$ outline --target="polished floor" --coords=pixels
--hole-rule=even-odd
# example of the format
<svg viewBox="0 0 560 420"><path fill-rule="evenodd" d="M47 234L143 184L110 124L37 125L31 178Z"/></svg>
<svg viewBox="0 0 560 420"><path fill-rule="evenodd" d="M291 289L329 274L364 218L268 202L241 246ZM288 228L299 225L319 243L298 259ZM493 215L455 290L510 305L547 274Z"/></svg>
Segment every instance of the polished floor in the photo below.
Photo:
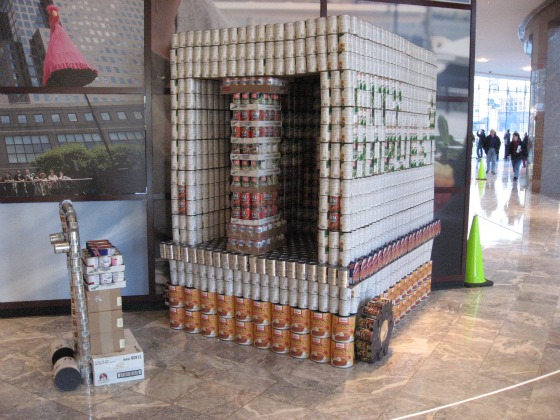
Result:
<svg viewBox="0 0 560 420"><path fill-rule="evenodd" d="M343 370L203 337L168 329L166 312L125 313L125 326L131 329L145 351L146 380L101 387L80 387L77 391L62 393L54 387L46 349L54 338L68 333L71 327L69 317L43 317L0 319L0 418L14 419L161 418L203 419L224 418L332 419L339 418L390 419L436 409L413 418L495 419L560 418L560 374L556 374L560 366L560 208L558 200L526 191L526 174L522 172L521 180L514 183L510 164L500 160L498 173L482 183L472 180L471 215L478 214L485 275L496 283L490 288L437 291L394 331L389 357L374 365L359 363L351 369Z"/></svg>

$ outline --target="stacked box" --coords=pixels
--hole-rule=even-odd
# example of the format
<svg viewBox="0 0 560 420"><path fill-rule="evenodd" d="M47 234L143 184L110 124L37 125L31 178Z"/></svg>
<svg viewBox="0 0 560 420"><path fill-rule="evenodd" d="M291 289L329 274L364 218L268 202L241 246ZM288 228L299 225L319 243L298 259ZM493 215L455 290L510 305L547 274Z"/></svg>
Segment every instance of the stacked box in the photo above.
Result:
<svg viewBox="0 0 560 420"><path fill-rule="evenodd" d="M91 240L86 242L86 248L82 250L82 270L84 274L84 281L87 287L86 298L90 336L91 355L96 355L123 351L125 347L124 329L122 309L122 300L121 289L127 285L124 276L125 268L123 255L109 240Z"/></svg>
<svg viewBox="0 0 560 420"><path fill-rule="evenodd" d="M293 310L313 316L337 316L345 326L371 298L388 294L409 284L394 300L397 316L404 315L430 283L407 280L430 261L433 239L442 227L433 217L435 91L437 70L435 55L389 32L349 16L333 16L283 24L261 25L174 34L171 55L173 117L179 118L181 109L203 112L211 106L208 98L183 99L181 91L197 86L208 95L214 91L213 106L219 105L213 123L228 132L220 141L230 137L229 132L251 128L252 124L238 123L244 115L237 113L233 119L224 113L227 103L238 99L226 96L253 85L268 86L276 77L284 80L282 103L282 136L277 157L275 146L251 140L233 141L232 161L216 172L213 182L225 182L223 206L205 206L220 215L216 220L219 227L211 229L213 217L206 216L202 205L215 201L211 196L185 194L185 211L195 216L190 225L195 234L181 234L180 203L173 207L174 242L161 245L161 256L170 260L171 287L183 288L190 295L216 293L219 308L221 300L236 316L216 315L218 334L242 344L254 344L257 336L262 349L269 346L272 351L324 362L328 358L337 367L351 367L353 354L351 341L315 336L311 332L295 331L301 323L292 320ZM277 205L286 223L286 245L258 257L246 255L248 249L232 248L225 236L240 239L239 226L224 227L230 216L230 194L235 217L238 181L233 178L231 188L228 176L242 174L243 164L237 165L243 146L259 149L244 167L253 167L252 163L279 159L280 165L260 169L274 169L278 194ZM177 164L172 168L172 182L179 198L182 184L173 181L179 177L181 122L176 123L172 145L177 151ZM257 322L248 312L271 306L271 329ZM184 141L198 143L205 140L200 132L185 130ZM234 113L250 110L232 104ZM189 206L189 196L202 203ZM260 114L262 103L251 104ZM267 154L259 157L261 146L266 147ZM215 321L209 318L205 322L213 329ZM275 236L279 226L269 226ZM327 354L325 348L328 339L332 342ZM194 172L209 170L199 166ZM196 314L191 308L184 313Z"/></svg>
<svg viewBox="0 0 560 420"><path fill-rule="evenodd" d="M95 386L111 384L134 380L143 379L145 374L144 367L144 354L142 349L129 329L124 329L124 339L126 346L122 351L93 356L92 360L93 382Z"/></svg>

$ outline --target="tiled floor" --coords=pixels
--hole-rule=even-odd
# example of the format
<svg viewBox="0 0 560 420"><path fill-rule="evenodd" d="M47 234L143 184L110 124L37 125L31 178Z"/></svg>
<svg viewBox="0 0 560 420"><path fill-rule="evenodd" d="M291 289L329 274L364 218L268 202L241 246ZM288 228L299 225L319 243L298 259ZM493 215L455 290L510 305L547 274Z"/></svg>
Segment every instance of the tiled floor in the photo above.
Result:
<svg viewBox="0 0 560 420"><path fill-rule="evenodd" d="M499 173L481 184L472 181L471 214L478 214L486 277L496 282L491 288L438 291L394 332L389 356L375 366L359 362L353 369L342 370L252 348L191 335L168 329L166 312L125 313L125 325L131 329L146 353L146 380L104 387L81 387L74 392L62 393L55 388L46 350L53 339L70 331L70 317L48 317L0 319L0 417L10 419L139 418L242 418L317 419L344 418L389 419L427 410L496 391L560 369L560 279L557 274L560 266L560 201L525 191L525 174L519 182L513 184L510 163L500 161ZM491 419L560 418L560 373L519 387L416 417L425 418Z"/></svg>

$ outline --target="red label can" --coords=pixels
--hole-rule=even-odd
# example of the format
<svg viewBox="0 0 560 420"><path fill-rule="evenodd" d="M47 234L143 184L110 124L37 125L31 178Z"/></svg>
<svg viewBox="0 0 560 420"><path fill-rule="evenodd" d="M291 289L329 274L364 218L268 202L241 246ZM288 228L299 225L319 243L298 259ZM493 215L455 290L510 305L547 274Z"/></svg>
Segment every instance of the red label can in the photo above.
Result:
<svg viewBox="0 0 560 420"><path fill-rule="evenodd" d="M250 208L243 208L241 211L241 219L246 220L251 220L251 217L252 213Z"/></svg>
<svg viewBox="0 0 560 420"><path fill-rule="evenodd" d="M329 214L328 227L329 231L339 231L340 229L340 213L336 212L329 212Z"/></svg>
<svg viewBox="0 0 560 420"><path fill-rule="evenodd" d="M243 208L247 208L251 207L252 197L251 193L241 193L241 198L240 196L241 202L241 207Z"/></svg>
<svg viewBox="0 0 560 420"><path fill-rule="evenodd" d="M232 195L232 206L235 207L240 207L241 205L241 194L238 192L233 192Z"/></svg>
<svg viewBox="0 0 560 420"><path fill-rule="evenodd" d="M263 193L252 193L250 196L251 203L251 207L253 208L260 207L263 205L264 199Z"/></svg>

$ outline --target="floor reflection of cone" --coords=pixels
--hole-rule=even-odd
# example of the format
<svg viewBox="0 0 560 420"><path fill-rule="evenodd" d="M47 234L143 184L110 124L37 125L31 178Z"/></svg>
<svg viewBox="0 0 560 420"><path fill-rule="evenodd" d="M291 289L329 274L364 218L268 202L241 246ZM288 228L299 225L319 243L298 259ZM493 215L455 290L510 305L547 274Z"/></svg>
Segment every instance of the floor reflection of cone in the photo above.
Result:
<svg viewBox="0 0 560 420"><path fill-rule="evenodd" d="M480 181L486 180L487 179L483 161L481 159L479 166L478 174L476 179Z"/></svg>
<svg viewBox="0 0 560 420"><path fill-rule="evenodd" d="M478 184L479 196L482 200L482 198L484 194L485 185L485 181L480 181L479 179Z"/></svg>
<svg viewBox="0 0 560 420"><path fill-rule="evenodd" d="M472 224L467 244L467 255L466 274L464 283L465 287L481 287L492 286L493 282L484 278L484 271L482 255L482 249L480 243L478 216L475 214Z"/></svg>

